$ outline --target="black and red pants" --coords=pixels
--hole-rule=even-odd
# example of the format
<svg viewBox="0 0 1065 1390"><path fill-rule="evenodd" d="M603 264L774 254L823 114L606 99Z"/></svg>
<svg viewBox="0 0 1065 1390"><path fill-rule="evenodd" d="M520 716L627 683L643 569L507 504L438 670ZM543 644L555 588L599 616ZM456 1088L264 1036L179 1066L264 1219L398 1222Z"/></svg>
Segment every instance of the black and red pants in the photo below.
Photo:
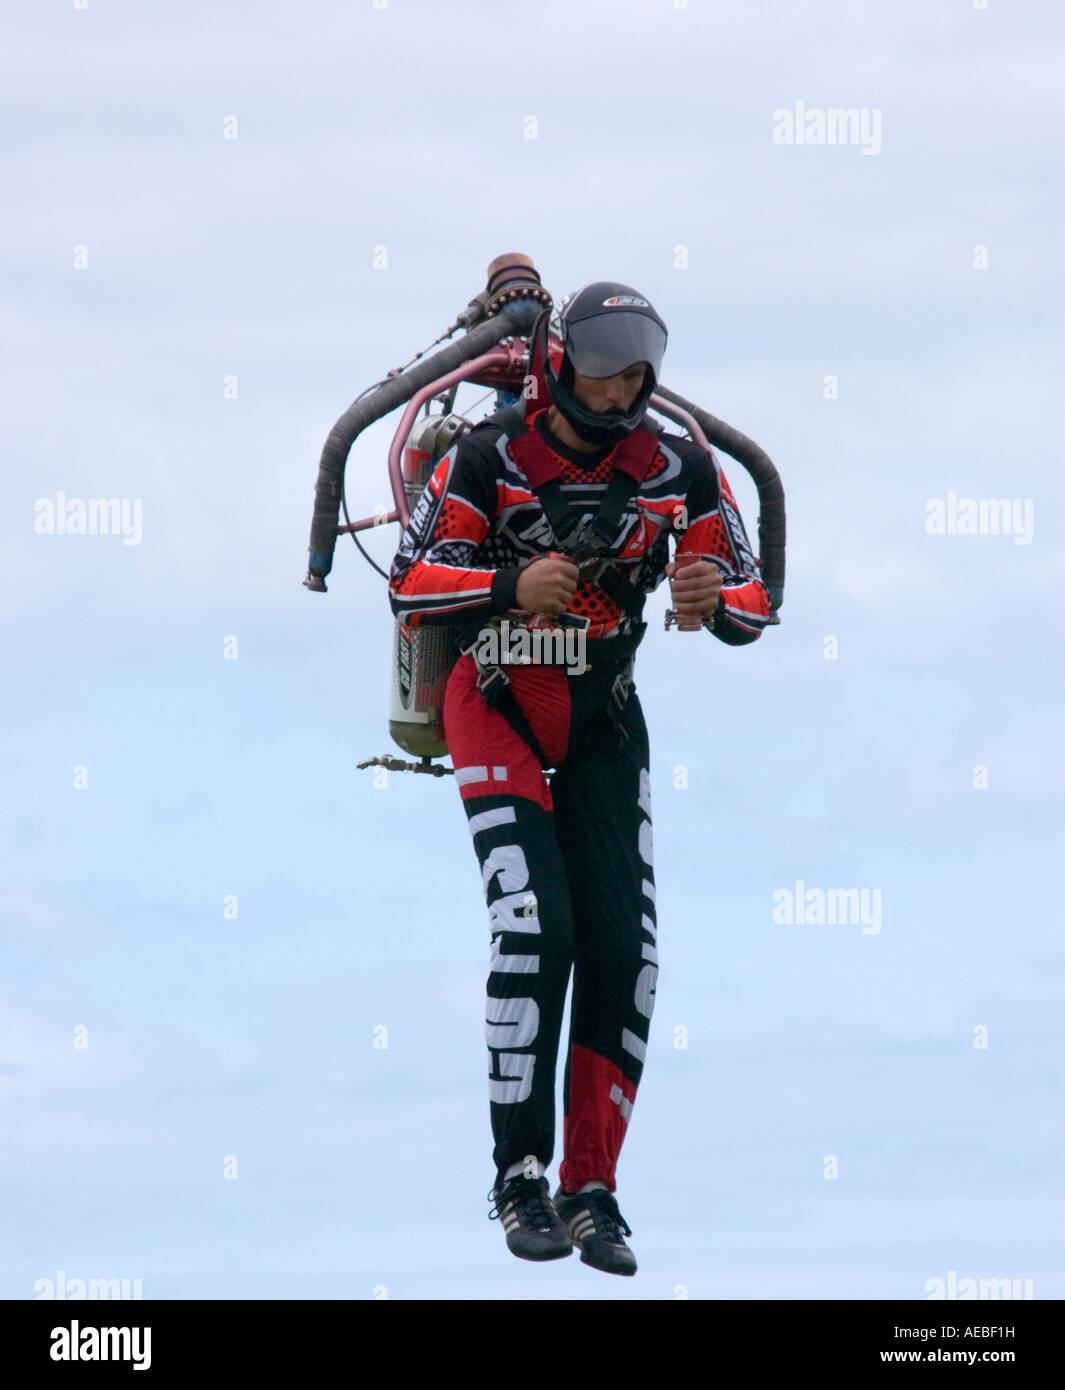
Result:
<svg viewBox="0 0 1065 1390"><path fill-rule="evenodd" d="M555 1073L566 993L572 968L573 988L564 1089L564 1154L559 1181L568 1192L596 1180L615 1191L617 1163L643 1069L657 976L656 930L647 728L631 677L632 664L590 660L589 670L570 677L561 666L507 666L511 691L546 759L544 766L504 711L488 704L476 685L478 670L471 655L459 656L448 683L443 717L449 749L482 873L492 940L486 1011L491 1119L497 1177L533 1155L546 1166L552 1161L555 1139ZM543 766L555 769L549 782Z"/></svg>

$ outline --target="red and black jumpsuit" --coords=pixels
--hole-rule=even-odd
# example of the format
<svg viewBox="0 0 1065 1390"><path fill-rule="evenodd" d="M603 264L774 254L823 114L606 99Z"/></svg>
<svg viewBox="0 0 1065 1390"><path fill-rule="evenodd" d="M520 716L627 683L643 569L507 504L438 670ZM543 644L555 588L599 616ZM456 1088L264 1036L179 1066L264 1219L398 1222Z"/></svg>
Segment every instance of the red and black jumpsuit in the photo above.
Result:
<svg viewBox="0 0 1065 1390"><path fill-rule="evenodd" d="M588 617L588 670L576 676L557 666L509 666L511 689L545 762L511 720L479 693L473 656L459 656L448 683L443 717L448 746L482 874L492 937L486 1013L491 1117L497 1180L532 1156L548 1166L555 1143L554 1082L565 996L572 966L574 983L565 1076L562 1187L572 1192L595 1180L615 1191L615 1169L644 1065L658 966L647 729L632 679L633 658L610 659L610 642L641 631L639 619L596 586L580 583L567 611ZM490 619L517 608L516 585L523 564L558 547L544 512L503 431L488 418L456 444L437 465L404 533L390 573L393 613L407 624L459 623L468 638ZM712 560L725 578L712 633L731 646L755 641L768 619L768 601L731 491L713 455L684 438L662 433L649 471L631 498L611 553L619 572L646 595L663 580L672 534L677 551ZM548 429L542 408L526 419L561 470L563 495L579 514L593 516L612 472L613 449L587 454L571 450Z"/></svg>

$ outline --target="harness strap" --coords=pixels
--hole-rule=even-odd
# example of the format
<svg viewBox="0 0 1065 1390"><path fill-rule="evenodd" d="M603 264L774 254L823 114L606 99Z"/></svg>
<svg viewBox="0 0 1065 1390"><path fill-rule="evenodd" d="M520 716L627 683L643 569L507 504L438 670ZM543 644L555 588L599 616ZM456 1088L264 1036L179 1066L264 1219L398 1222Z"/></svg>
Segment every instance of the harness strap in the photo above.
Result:
<svg viewBox="0 0 1065 1390"><path fill-rule="evenodd" d="M603 568L594 582L630 616L639 619L642 614L646 596L637 586L619 574L617 570L605 562Z"/></svg>
<svg viewBox="0 0 1065 1390"><path fill-rule="evenodd" d="M648 625L645 621L637 621L630 632L614 637L588 640L584 645L589 667L606 664L621 665L634 656L646 633Z"/></svg>
<svg viewBox="0 0 1065 1390"><path fill-rule="evenodd" d="M510 678L500 665L487 665L482 663L477 650L479 643L475 638L468 646L460 647L460 655L470 655L478 672L476 686L488 706L498 711L507 721L518 736L526 742L544 770L553 765L544 752L525 713L516 698L511 687Z"/></svg>
<svg viewBox="0 0 1065 1390"><path fill-rule="evenodd" d="M492 695L485 694L487 703L498 710L514 730L528 745L544 770L553 765L544 752L535 735L528 719L517 700L510 685L509 677L504 676L505 684L501 682L493 682Z"/></svg>
<svg viewBox="0 0 1065 1390"><path fill-rule="evenodd" d="M566 500L562 492L560 479L556 478L542 481L538 485L530 483L549 522L560 548L564 548L577 542L580 528L580 518L574 509Z"/></svg>
<svg viewBox="0 0 1065 1390"><path fill-rule="evenodd" d="M626 471L619 469L614 472L594 518L589 528L591 534L585 539L593 545L597 540L600 548L608 547L618 534L626 506L637 490L639 480Z"/></svg>

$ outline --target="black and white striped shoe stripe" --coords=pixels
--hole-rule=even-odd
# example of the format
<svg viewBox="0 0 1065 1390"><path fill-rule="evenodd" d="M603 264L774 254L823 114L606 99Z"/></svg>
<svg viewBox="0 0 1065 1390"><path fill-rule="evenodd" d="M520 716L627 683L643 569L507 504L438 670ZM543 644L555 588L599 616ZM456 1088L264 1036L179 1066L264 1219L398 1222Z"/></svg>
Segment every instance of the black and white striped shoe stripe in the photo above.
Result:
<svg viewBox="0 0 1065 1390"><path fill-rule="evenodd" d="M595 1231L595 1223L590 1213L586 1209L570 1220L569 1224L571 1236L579 1242Z"/></svg>

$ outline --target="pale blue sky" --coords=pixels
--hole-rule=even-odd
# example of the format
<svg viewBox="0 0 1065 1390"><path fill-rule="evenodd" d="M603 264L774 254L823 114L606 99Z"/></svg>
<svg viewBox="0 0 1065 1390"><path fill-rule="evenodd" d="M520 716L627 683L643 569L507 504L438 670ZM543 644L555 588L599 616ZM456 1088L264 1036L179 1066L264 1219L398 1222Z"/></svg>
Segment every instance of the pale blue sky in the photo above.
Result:
<svg viewBox="0 0 1065 1390"><path fill-rule="evenodd" d="M1061 1007L1061 522L1061 19L1052 3L765 4L569 3L400 3L91 4L87 11L26 5L8 11L0 54L4 564L3 806L0 899L0 1296L23 1299L46 1276L139 1278L150 1297L497 1298L919 1298L935 1277L1033 1278L1036 1298L1065 1297ZM354 763L386 748L391 620L383 584L345 541L324 598L302 588L317 459L331 424L358 392L431 341L481 286L487 261L507 249L530 253L555 294L609 276L641 288L671 326L663 379L763 444L788 490L789 570L782 625L743 650L661 629L662 590L636 675L650 730L661 968L648 1060L618 1176L640 1275L619 1281L570 1260L540 1269L511 1257L484 1198L493 1177L482 1012L489 943L480 876L454 785L399 775L382 791ZM34 503L57 493L142 499L143 538L35 535ZM925 534L925 502L947 495L1032 499L1034 540ZM809 885L881 890L882 930L774 924L773 891ZM773 143L773 112L796 105L881 112L881 150ZM348 477L353 516L387 501L383 424L354 450ZM752 535L758 506L745 473L724 460ZM368 540L383 565L397 541L394 527Z"/></svg>

